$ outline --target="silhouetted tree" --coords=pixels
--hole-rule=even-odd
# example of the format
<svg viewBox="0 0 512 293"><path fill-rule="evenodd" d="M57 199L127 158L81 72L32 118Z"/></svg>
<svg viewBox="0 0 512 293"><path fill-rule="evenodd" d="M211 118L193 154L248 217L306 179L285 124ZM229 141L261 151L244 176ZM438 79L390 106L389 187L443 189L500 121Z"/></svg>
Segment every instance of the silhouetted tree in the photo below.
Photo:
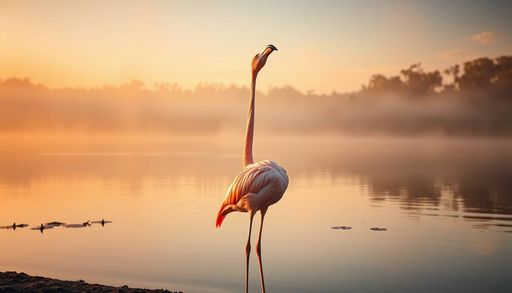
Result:
<svg viewBox="0 0 512 293"><path fill-rule="evenodd" d="M442 77L439 71L425 72L421 67L421 63L411 65L408 69L401 70L401 73L404 78L405 89L416 96L423 96L434 92L438 88L442 85Z"/></svg>
<svg viewBox="0 0 512 293"><path fill-rule="evenodd" d="M460 65L455 65L451 66L443 72L446 74L452 77L452 83L448 84L445 85L443 89L444 91L451 92L458 90L458 84L460 77Z"/></svg>
<svg viewBox="0 0 512 293"><path fill-rule="evenodd" d="M508 95L508 98L512 98L512 56L502 56L496 59L496 64L497 70L494 82L496 90L501 94Z"/></svg>
<svg viewBox="0 0 512 293"><path fill-rule="evenodd" d="M402 88L402 82L399 76L393 76L389 77L389 78L383 75L379 74L376 74L371 77L367 88L366 89L373 92L395 92L395 93L399 92Z"/></svg>
<svg viewBox="0 0 512 293"><path fill-rule="evenodd" d="M472 90L479 89L484 90L490 87L492 82L496 76L498 68L492 59L484 57L485 58L479 58L471 61L465 62L463 67L464 71L461 77L457 82L461 90Z"/></svg>

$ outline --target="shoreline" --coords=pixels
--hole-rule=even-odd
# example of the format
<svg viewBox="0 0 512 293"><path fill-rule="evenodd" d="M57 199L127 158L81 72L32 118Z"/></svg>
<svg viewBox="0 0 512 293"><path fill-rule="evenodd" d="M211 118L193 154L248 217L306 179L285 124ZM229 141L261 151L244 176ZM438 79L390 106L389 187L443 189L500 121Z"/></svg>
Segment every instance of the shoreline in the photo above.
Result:
<svg viewBox="0 0 512 293"><path fill-rule="evenodd" d="M34 276L28 275L22 272L7 271L5 272L0 272L0 292L109 292L130 293L134 292L143 293L170 293L174 292L164 289L153 289L131 288L125 285L119 287L97 284L91 284L81 280L73 281L61 280L40 276Z"/></svg>

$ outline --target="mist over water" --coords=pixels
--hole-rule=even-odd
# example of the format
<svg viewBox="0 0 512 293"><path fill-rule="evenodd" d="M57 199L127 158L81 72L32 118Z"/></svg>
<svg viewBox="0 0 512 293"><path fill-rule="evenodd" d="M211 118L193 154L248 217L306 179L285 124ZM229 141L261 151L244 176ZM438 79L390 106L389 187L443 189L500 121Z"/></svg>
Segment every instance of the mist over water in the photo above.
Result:
<svg viewBox="0 0 512 293"><path fill-rule="evenodd" d="M512 158L509 140L440 139L428 138L404 139L377 137L274 137L260 134L255 141L255 159L273 159L285 167L290 177L289 189L281 201L269 209L263 234L263 256L268 290L282 292L337 292L341 291L396 292L419 291L483 292L492 287L492 292L508 292L511 287L507 269L512 259ZM0 229L0 266L6 269L67 279L84 279L89 282L161 288L191 292L238 292L243 288L244 250L248 220L247 214L230 214L221 229L215 229L215 216L226 189L241 164L241 143L238 135L224 134L208 137L94 137L80 136L55 139L11 138L0 146L0 225L25 222L33 226L52 221L71 223L105 219L113 220L113 224L75 229L57 228L42 232L25 229ZM251 290L258 290L258 274L251 274ZM256 261L252 261L251 272L257 272ZM331 228L335 226L351 226L348 230ZM374 232L369 228L385 228Z"/></svg>
<svg viewBox="0 0 512 293"><path fill-rule="evenodd" d="M450 67L442 74L438 70L426 71L418 64L414 64L394 76L373 75L361 90L348 93L317 94L313 90L303 93L290 86L275 87L266 92L257 92L256 126L258 130L272 134L305 135L326 134L337 135L392 135L397 136L439 135L446 137L510 137L512 133L512 56L502 56L494 59L480 58ZM134 81L118 86L107 85L95 88L68 88L56 89L36 84L28 79L9 78L0 80L0 132L72 132L99 133L115 135L124 134L156 133L162 135L209 135L226 131L239 131L244 128L250 90L246 87L208 83L201 83L191 90L181 88L178 84L164 84L146 85L139 81Z"/></svg>

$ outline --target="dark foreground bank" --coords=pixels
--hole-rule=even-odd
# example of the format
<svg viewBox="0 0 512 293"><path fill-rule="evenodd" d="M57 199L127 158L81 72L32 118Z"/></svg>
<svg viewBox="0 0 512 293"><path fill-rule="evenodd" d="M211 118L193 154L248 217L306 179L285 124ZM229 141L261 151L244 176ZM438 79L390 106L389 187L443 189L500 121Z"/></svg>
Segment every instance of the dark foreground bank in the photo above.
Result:
<svg viewBox="0 0 512 293"><path fill-rule="evenodd" d="M142 292L172 292L167 290L160 290L140 289L130 288L126 286L119 287L115 287L96 284L90 284L81 280L77 281L65 281L42 277L36 276L30 276L24 273L10 272L0 272L0 292L117 292L121 293Z"/></svg>

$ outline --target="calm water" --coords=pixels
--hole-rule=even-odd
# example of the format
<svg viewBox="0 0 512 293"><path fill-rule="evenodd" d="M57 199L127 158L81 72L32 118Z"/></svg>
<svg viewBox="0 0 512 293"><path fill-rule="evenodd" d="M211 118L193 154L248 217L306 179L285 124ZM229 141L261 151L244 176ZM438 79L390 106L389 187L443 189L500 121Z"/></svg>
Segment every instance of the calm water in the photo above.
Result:
<svg viewBox="0 0 512 293"><path fill-rule="evenodd" d="M359 141L353 143L329 142L316 143L314 139L256 142L255 159L273 159L285 166L290 177L289 189L281 201L269 209L263 232L263 259L268 292L512 292L512 154L509 143L398 141L391 142ZM142 142L137 144L89 143L81 142L64 146L54 142L42 146L4 147L0 159L0 224L27 223L33 226L52 221L75 223L104 218L114 222L103 227L95 225L81 229L54 228L43 233L26 228L13 230L0 229L0 271L12 270L64 279L83 279L89 282L180 290L186 292L240 292L243 288L246 237L248 230L248 214L229 214L221 229L215 229L215 217L227 187L241 166L238 145L182 140L162 143ZM259 290L258 258L252 254L250 286L255 293ZM331 226L351 226L352 230L333 230ZM388 231L370 231L371 227L387 227Z"/></svg>

